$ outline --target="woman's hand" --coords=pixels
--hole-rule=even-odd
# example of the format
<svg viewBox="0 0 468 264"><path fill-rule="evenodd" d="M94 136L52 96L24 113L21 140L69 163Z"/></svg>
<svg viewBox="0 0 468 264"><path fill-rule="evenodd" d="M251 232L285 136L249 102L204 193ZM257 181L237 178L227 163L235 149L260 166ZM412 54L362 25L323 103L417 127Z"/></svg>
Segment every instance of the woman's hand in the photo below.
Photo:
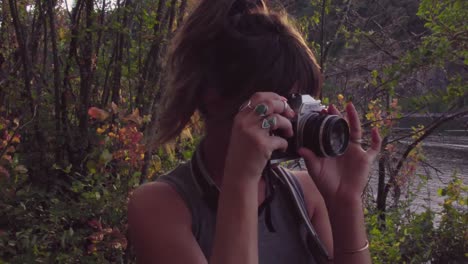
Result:
<svg viewBox="0 0 468 264"><path fill-rule="evenodd" d="M349 103L346 107L346 115L350 128L350 143L345 153L341 156L333 158L321 158L316 156L311 150L304 148L299 149L299 153L304 159L309 173L318 187L328 206L332 206L345 199L359 199L367 182L371 164L376 157L380 150L381 142L380 136L376 127L372 131L372 142L370 147L367 151L362 148L360 143L362 136L362 132L359 117L352 103ZM339 111L332 105L328 109L328 114L340 115Z"/></svg>
<svg viewBox="0 0 468 264"><path fill-rule="evenodd" d="M252 181L258 183L262 173L274 150L286 150L288 144L284 138L272 135L271 131L276 130L280 130L285 137L291 137L293 133L291 122L288 120L296 115L287 104L285 98L277 94L270 92L258 92L253 95L250 100L243 105L234 120L226 159L223 182L231 180L237 181L242 180Z"/></svg>

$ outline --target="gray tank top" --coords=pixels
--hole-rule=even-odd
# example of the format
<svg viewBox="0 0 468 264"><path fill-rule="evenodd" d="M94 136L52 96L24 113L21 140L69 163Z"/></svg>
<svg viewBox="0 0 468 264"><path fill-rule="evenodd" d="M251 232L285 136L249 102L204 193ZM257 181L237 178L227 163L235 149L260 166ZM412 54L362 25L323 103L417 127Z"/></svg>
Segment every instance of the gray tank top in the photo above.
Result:
<svg viewBox="0 0 468 264"><path fill-rule="evenodd" d="M259 208L258 224L259 252L259 264L316 264L307 246L307 232L305 227L298 218L297 214L294 212L286 190L281 184L267 184L267 195L269 186L274 189L274 195L266 197L265 202ZM215 230L216 214L216 209L209 203L214 203L217 207L217 201L211 201L214 197L207 196L198 179L196 173L193 172L193 164L196 163L192 161L178 166L177 168L165 175L158 178L157 181L166 183L173 187L183 200L191 213L192 217L192 232L206 258L209 259L212 249Z"/></svg>

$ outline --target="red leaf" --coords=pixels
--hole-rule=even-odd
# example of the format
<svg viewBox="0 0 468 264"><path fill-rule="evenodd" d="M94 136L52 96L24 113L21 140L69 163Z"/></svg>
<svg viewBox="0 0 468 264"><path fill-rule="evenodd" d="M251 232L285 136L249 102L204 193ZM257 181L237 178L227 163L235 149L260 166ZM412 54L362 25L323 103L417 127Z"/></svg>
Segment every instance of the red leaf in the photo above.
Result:
<svg viewBox="0 0 468 264"><path fill-rule="evenodd" d="M102 225L98 220L94 219L93 219L89 221L88 220L88 225L93 228L95 229L102 230Z"/></svg>
<svg viewBox="0 0 468 264"><path fill-rule="evenodd" d="M104 238L104 233L102 232L99 232L92 234L88 237L88 241L89 240L93 243L98 243L98 242L103 240Z"/></svg>

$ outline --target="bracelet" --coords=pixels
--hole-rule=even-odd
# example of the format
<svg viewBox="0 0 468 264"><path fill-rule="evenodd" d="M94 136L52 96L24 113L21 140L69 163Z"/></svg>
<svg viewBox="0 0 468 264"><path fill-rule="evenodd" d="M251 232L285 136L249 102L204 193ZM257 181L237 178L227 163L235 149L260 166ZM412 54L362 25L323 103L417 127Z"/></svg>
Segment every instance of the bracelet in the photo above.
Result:
<svg viewBox="0 0 468 264"><path fill-rule="evenodd" d="M367 239L366 242L364 246L358 249L354 250L346 250L342 252L345 254L353 254L361 252L369 248L369 242Z"/></svg>

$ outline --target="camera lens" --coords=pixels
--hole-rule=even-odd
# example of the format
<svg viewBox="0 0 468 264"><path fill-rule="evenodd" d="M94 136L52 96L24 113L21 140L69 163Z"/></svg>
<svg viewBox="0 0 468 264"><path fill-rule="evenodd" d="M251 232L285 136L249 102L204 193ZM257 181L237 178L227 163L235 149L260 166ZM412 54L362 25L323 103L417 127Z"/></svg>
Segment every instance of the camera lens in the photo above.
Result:
<svg viewBox="0 0 468 264"><path fill-rule="evenodd" d="M341 155L345 152L349 142L349 127L346 121L342 118L338 116L315 113L312 113L307 119L304 124L302 134L303 138L302 143L303 146L312 150L317 155L323 157L333 157Z"/></svg>

